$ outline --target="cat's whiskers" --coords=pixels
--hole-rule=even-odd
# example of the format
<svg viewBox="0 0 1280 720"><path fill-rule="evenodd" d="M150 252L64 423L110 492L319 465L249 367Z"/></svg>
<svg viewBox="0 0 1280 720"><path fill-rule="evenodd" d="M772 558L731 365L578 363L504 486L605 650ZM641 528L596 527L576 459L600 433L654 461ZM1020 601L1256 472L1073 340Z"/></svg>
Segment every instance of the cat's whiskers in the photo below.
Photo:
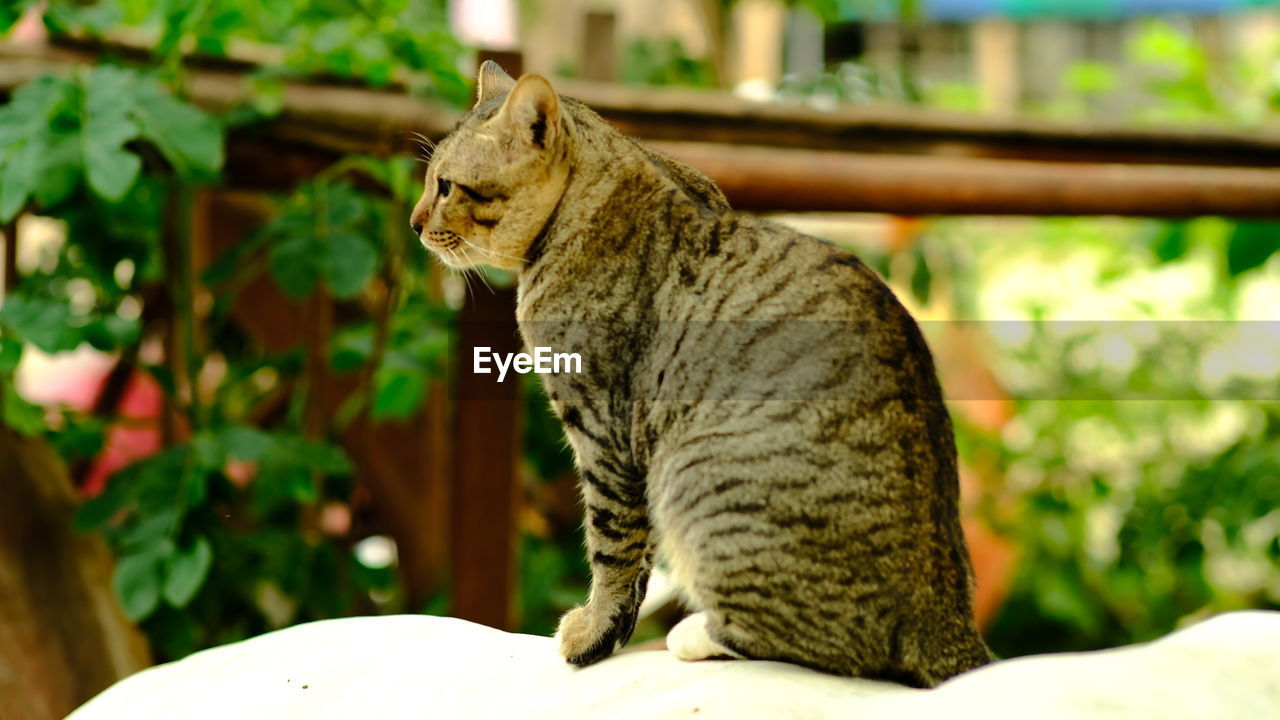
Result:
<svg viewBox="0 0 1280 720"><path fill-rule="evenodd" d="M464 284L467 296L470 301L474 302L475 293L470 278L471 274L468 267L457 267L455 266L451 268L455 275L460 276ZM451 258L459 265L463 264L461 258L452 246L446 250Z"/></svg>
<svg viewBox="0 0 1280 720"><path fill-rule="evenodd" d="M489 284L485 275L483 271L478 270L474 274L484 286L488 289L491 294L495 294L495 292L491 285Z"/></svg>
<svg viewBox="0 0 1280 720"><path fill-rule="evenodd" d="M429 163L437 146L437 143L421 133L414 131L405 131L405 133L413 137L419 147L418 158L424 162Z"/></svg>
<svg viewBox="0 0 1280 720"><path fill-rule="evenodd" d="M409 131L413 136L420 141L421 144L426 146L429 151L434 151L437 145L437 143L421 133L414 131Z"/></svg>
<svg viewBox="0 0 1280 720"><path fill-rule="evenodd" d="M459 269L464 278L464 282L467 282L470 286L470 278L474 277L489 290L490 294L494 294L494 290L481 270L476 270L474 265Z"/></svg>
<svg viewBox="0 0 1280 720"><path fill-rule="evenodd" d="M458 236L463 242L477 250L488 254L522 263L526 263L527 259L504 254L491 249L487 249L479 246L471 242L464 237Z"/></svg>

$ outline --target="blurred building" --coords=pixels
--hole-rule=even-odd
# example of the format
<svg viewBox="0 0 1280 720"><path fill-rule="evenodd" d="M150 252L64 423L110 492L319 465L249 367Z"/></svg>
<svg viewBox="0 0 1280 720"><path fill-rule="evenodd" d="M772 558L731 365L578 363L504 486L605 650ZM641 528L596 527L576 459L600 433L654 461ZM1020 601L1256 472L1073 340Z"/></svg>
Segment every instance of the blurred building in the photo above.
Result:
<svg viewBox="0 0 1280 720"><path fill-rule="evenodd" d="M791 83L812 84L824 74L864 74L867 81L842 96L853 101L914 99L913 91L963 86L967 99L950 103L999 113L1051 105L1073 85L1102 84L1117 91L1088 109L1102 115L1121 115L1141 100L1129 91L1138 81L1127 68L1135 37L1156 16L1193 37L1209 56L1207 67L1224 68L1244 57L1264 63L1280 60L1280 0L919 0L838 0L825 6L836 9L824 21L807 4L767 0L738 0L726 8L722 0L454 0L455 17L470 17L471 26L490 28L486 32L460 31L478 45L492 45L493 28L508 28L511 18L518 18L518 38L508 43L521 49L526 70L589 80L707 85L733 88L748 96L767 97ZM1076 66L1091 62L1113 69L1106 77L1083 70L1070 76ZM904 7L918 7L914 17L901 14Z"/></svg>

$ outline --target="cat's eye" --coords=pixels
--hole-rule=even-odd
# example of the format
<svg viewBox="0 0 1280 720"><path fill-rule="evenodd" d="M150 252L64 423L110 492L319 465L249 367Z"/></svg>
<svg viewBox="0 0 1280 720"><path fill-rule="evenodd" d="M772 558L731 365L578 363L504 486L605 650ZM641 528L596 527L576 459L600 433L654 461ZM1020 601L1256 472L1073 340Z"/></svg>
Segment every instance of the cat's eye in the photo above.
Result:
<svg viewBox="0 0 1280 720"><path fill-rule="evenodd" d="M448 197L453 186L452 182L444 178L439 178L437 185L438 195L442 197Z"/></svg>
<svg viewBox="0 0 1280 720"><path fill-rule="evenodd" d="M459 184L458 187L461 190L472 200L479 203L488 203L492 198L484 195L467 186Z"/></svg>

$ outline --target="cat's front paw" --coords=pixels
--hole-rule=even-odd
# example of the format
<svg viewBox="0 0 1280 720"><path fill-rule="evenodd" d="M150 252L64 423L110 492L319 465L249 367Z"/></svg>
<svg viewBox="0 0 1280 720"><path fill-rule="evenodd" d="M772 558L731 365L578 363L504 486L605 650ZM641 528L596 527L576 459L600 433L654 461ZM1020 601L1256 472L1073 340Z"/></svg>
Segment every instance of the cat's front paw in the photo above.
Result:
<svg viewBox="0 0 1280 720"><path fill-rule="evenodd" d="M605 658L629 639L635 623L634 616L628 618L624 613L599 613L589 604L569 611L562 617L556 635L560 645L560 653L569 663L580 666L589 665Z"/></svg>

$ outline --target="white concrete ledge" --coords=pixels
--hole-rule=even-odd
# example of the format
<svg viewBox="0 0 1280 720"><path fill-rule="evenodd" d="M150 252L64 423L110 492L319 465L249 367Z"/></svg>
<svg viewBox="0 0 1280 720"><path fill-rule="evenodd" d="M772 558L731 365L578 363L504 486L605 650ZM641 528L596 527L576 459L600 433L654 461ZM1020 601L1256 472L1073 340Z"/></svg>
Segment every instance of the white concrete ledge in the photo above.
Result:
<svg viewBox="0 0 1280 720"><path fill-rule="evenodd" d="M1168 720L1257 720L1280 717L1280 612L1248 611L1221 615L1152 643L1089 653L1045 655L1001 662L954 679L931 691L914 690L888 683L837 678L778 663L746 661L679 662L666 652L626 652L586 669L574 669L561 661L550 638L505 633L459 620L425 616L362 617L309 623L192 655L181 661L153 668L121 681L70 715L68 720L296 720L523 718L602 720L804 718L1039 720L1061 718Z"/></svg>

